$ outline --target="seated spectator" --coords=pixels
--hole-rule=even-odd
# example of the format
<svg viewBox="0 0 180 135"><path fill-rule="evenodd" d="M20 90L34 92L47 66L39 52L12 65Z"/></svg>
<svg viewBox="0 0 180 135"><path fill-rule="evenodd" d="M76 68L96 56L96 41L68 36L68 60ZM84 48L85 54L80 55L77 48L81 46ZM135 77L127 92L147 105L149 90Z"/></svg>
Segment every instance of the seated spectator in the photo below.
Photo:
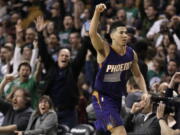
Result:
<svg viewBox="0 0 180 135"><path fill-rule="evenodd" d="M40 98L37 109L33 112L31 116L26 130L24 131L16 131L14 132L18 134L17 135L50 135L57 135L58 120L57 117L56 113L53 108L53 104L52 101L49 96L48 96L45 95Z"/></svg>
<svg viewBox="0 0 180 135"><path fill-rule="evenodd" d="M4 120L2 125L0 128L0 134L7 135L14 135L14 131L17 130L25 130L27 126L30 116L32 112L32 110L30 107L30 101L31 99L28 93L22 88L17 88L9 95L8 100L11 102L4 101L1 97L0 100L0 110L3 114L4 116Z"/></svg>
<svg viewBox="0 0 180 135"><path fill-rule="evenodd" d="M160 127L157 119L155 113L153 113L153 105L152 101L149 95L146 99L144 95L139 103L138 102L134 103L129 114L128 115L125 121L125 127L128 135L160 135ZM139 113L140 112L142 113Z"/></svg>

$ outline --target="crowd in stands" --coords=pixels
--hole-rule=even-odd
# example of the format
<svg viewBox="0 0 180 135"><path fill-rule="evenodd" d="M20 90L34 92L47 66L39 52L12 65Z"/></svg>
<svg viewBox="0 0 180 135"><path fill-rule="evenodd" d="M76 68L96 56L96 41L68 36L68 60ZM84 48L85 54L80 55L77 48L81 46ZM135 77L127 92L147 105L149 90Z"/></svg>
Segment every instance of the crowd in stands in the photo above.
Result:
<svg viewBox="0 0 180 135"><path fill-rule="evenodd" d="M89 37L89 28L92 16L96 5L101 2L106 4L107 8L101 17L99 32L108 43L111 44L109 32L111 23L119 20L127 25L128 41L127 45L133 48L136 52L138 56L138 63L141 71L145 79L148 90L151 96L145 100L142 95L141 91L130 74L127 78L127 95L123 98L122 113L126 130L128 135L134 135L138 134L145 135L180 135L180 99L180 59L180 0L0 0L0 100L0 135L38 135L42 134L49 135L63 134L63 132L75 133L79 132L89 132L89 134L95 134L93 123L96 119L91 102L91 94L93 87L95 76L98 69L96 58L96 52L93 47Z"/></svg>

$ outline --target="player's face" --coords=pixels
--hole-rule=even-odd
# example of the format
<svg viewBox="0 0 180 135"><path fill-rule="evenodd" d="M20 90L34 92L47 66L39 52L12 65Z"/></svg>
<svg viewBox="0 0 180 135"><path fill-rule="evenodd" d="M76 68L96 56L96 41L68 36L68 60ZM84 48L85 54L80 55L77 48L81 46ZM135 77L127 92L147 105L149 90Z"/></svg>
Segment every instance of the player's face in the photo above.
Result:
<svg viewBox="0 0 180 135"><path fill-rule="evenodd" d="M116 44L124 46L125 45L126 45L128 38L127 31L126 27L117 27L116 29L112 34L112 41L113 39L115 43L116 41Z"/></svg>

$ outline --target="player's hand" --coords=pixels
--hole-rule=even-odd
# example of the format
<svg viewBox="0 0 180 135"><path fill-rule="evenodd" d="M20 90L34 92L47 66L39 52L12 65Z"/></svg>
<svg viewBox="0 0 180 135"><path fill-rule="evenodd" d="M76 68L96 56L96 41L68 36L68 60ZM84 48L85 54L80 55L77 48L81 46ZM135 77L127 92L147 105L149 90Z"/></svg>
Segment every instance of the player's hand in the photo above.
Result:
<svg viewBox="0 0 180 135"><path fill-rule="evenodd" d="M97 5L96 4L96 9L95 10L100 13L101 13L106 9L106 5L101 3Z"/></svg>

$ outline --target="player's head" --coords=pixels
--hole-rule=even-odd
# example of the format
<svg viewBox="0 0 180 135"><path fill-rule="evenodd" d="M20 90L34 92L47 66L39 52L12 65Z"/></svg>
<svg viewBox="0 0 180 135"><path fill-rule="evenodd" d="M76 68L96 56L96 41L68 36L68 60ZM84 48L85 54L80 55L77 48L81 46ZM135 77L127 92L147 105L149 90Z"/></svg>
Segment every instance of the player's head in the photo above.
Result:
<svg viewBox="0 0 180 135"><path fill-rule="evenodd" d="M121 21L117 21L113 23L112 22L110 29L110 35L113 43L114 41L116 44L125 45L126 45L128 36L127 33L127 29L124 23L120 22Z"/></svg>

